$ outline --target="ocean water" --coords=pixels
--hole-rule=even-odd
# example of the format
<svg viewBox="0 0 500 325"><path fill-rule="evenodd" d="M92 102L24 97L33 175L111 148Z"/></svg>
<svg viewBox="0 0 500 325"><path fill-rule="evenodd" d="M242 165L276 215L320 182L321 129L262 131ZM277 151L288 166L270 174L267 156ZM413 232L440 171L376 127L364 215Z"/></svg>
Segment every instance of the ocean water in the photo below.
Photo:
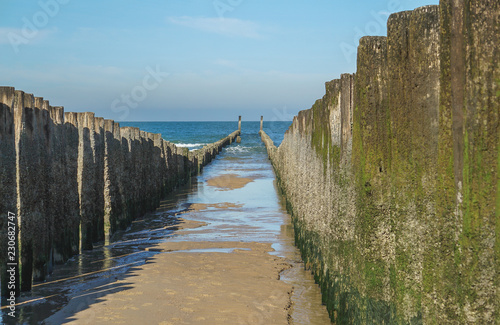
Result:
<svg viewBox="0 0 500 325"><path fill-rule="evenodd" d="M155 133L160 133L164 139L181 147L187 147L191 150L198 149L207 144L215 142L228 135L238 129L238 121L233 122L120 122L120 126L124 126L137 127L144 131ZM242 137L246 137L249 141L242 147L255 149L264 147L257 135L260 129L260 121L242 121ZM291 121L264 121L264 130L273 140L277 146L282 142L285 131L291 126Z"/></svg>

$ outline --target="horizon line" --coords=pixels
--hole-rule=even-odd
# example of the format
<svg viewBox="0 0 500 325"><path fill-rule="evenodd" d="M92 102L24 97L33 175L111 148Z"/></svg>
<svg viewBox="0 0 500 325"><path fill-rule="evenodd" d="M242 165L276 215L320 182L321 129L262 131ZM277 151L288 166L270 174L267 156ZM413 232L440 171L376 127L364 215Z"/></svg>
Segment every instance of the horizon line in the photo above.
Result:
<svg viewBox="0 0 500 325"><path fill-rule="evenodd" d="M154 123L175 122L181 122L185 123L200 122L202 123L207 122L238 122L238 119L234 120L219 120L199 121L200 120L194 121L189 121L185 120L175 121L169 120L171 121L121 121L113 120L117 123ZM242 118L242 122L260 122L260 120L243 120ZM293 120L285 121L266 121L264 118L264 122L293 122Z"/></svg>

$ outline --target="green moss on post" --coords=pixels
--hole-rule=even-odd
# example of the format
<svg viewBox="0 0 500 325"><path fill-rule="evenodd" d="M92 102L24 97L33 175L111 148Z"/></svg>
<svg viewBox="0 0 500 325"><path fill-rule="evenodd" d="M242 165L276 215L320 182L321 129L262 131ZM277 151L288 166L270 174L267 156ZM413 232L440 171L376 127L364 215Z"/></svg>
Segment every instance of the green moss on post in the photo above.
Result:
<svg viewBox="0 0 500 325"><path fill-rule="evenodd" d="M499 283L499 269L495 244L500 233L496 232L499 222L492 199L497 197L498 179L498 156L500 104L496 97L497 86L496 82L500 77L500 28L498 21L500 14L500 4L497 0L489 5L483 1L471 0L465 4L463 18L463 33L460 37L467 51L464 58L465 66L464 103L464 147L463 170L463 222L464 230L460 239L462 254L463 303L474 307L464 315L466 319L470 319L472 313L476 321L482 323L492 323L494 318L498 319L500 308L498 289L495 285Z"/></svg>
<svg viewBox="0 0 500 325"><path fill-rule="evenodd" d="M355 99L356 107L353 118L354 122L353 139L353 163L356 182L357 196L357 211L356 232L360 239L361 250L365 252L366 256L363 263L366 299L388 300L390 298L389 275L390 260L386 258L391 242L377 240L377 233L384 229L390 229L390 224L388 210L389 194L388 189L389 180L387 176L390 165L390 148L388 123L387 90L387 41L385 37L363 37L358 48L358 64L356 78L356 90ZM372 315L371 321L378 322L383 322L383 315Z"/></svg>

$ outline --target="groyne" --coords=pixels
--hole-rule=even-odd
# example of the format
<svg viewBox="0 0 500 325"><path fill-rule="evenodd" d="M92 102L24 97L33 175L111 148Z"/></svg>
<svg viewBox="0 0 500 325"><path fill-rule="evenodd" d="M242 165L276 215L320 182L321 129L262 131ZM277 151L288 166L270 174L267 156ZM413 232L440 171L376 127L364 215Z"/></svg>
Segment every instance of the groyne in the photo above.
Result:
<svg viewBox="0 0 500 325"><path fill-rule="evenodd" d="M463 1L441 0L441 4L393 14L388 18L388 37L365 37L360 40L356 74L345 74L338 79L326 83L326 94L309 109L298 113L278 149L262 130L261 137L267 148L294 224L297 245L320 286L331 318L337 324L472 324L500 323L500 186L498 179L500 168L500 1Z"/></svg>
<svg viewBox="0 0 500 325"><path fill-rule="evenodd" d="M240 128L223 139L194 151L178 147L162 138L160 134L149 133L133 127L120 127L118 123L98 117L89 112L83 113L64 112L64 107L52 107L48 101L9 87L0 87L0 248L0 264L2 296L10 296L9 281L14 282L16 292L30 290L33 281L43 281L55 265L62 263L82 250L92 249L94 243L108 240L111 235L118 230L127 228L135 218L158 207L162 197L197 174L227 145L233 142L240 133ZM14 276L7 272L8 262L16 264Z"/></svg>

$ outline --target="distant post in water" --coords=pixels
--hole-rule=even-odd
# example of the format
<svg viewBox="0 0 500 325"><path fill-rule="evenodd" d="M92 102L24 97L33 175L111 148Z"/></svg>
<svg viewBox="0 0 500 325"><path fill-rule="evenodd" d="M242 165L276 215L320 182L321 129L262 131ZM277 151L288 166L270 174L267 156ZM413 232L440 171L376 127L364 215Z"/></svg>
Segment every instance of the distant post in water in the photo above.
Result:
<svg viewBox="0 0 500 325"><path fill-rule="evenodd" d="M260 125L260 131L263 131L263 116L261 116Z"/></svg>
<svg viewBox="0 0 500 325"><path fill-rule="evenodd" d="M238 127L239 134L238 135L236 138L236 142L239 143L241 143L241 135L240 137L241 133L241 116L239 116Z"/></svg>

